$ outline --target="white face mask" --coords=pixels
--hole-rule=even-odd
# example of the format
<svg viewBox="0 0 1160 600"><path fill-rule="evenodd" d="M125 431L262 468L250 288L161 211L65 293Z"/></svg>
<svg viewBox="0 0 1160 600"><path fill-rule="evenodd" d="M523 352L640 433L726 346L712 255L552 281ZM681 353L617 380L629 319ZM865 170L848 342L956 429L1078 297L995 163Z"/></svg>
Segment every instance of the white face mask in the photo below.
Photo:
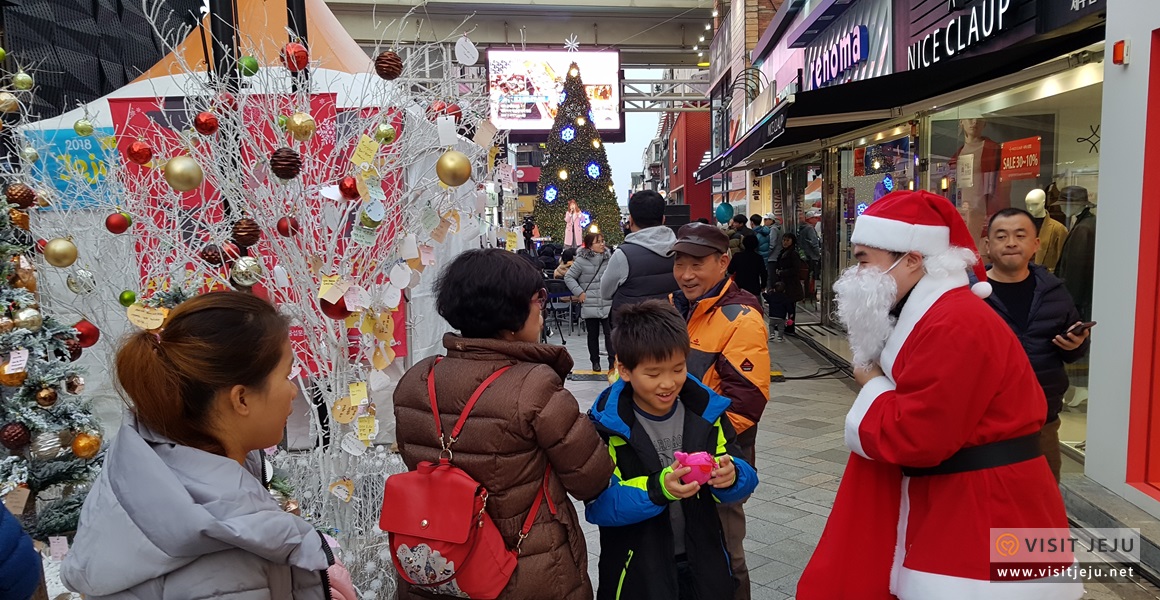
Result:
<svg viewBox="0 0 1160 600"><path fill-rule="evenodd" d="M889 274L904 258L903 254L885 272L875 267L864 268L855 265L847 269L833 286L836 296L836 318L846 328L855 367L866 367L878 361L882 350L895 326L895 319L890 313L897 301L898 284Z"/></svg>

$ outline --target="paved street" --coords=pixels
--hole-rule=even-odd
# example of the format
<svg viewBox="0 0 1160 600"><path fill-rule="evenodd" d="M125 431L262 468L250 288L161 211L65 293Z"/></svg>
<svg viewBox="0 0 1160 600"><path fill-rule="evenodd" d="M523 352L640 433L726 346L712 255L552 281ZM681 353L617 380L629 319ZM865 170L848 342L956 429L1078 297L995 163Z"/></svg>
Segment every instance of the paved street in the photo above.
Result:
<svg viewBox="0 0 1160 600"><path fill-rule="evenodd" d="M808 379L794 379L832 371L831 365L799 341L788 341L770 345L774 371L781 371L789 380L771 384L771 400L762 419L757 444L757 467L761 483L746 505L747 531L746 549L755 600L782 600L793 598L798 578L818 541L833 502L848 454L843 438L844 417L855 396L853 383L839 375ZM1129 584L1087 585L1085 600L1152 600L1160 595ZM602 382L570 381L567 385L585 411L605 386ZM595 582L599 541L596 527L585 524L590 558L589 570ZM580 369L588 365L585 341L578 333L570 337L567 344Z"/></svg>

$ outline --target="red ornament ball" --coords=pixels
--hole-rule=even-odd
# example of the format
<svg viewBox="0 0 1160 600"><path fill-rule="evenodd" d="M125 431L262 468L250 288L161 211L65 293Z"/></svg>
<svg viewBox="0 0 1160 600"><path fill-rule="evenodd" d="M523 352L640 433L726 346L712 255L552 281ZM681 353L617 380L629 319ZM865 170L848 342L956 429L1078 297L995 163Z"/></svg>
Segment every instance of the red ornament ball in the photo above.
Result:
<svg viewBox="0 0 1160 600"><path fill-rule="evenodd" d="M456 104L451 104L447 106L445 114L452 117L457 124L461 122L463 116L462 109Z"/></svg>
<svg viewBox="0 0 1160 600"><path fill-rule="evenodd" d="M219 128L219 121L217 116L212 113L204 111L195 116L194 123L194 127L200 134L208 136L217 132Z"/></svg>
<svg viewBox="0 0 1160 600"><path fill-rule="evenodd" d="M105 225L108 231L114 234L121 234L128 230L132 223L131 216L124 212L116 212L108 216L105 221Z"/></svg>
<svg viewBox="0 0 1160 600"><path fill-rule="evenodd" d="M83 319L72 326L79 331L77 339L81 348L87 348L92 346L98 342L100 337L100 330L89 321Z"/></svg>
<svg viewBox="0 0 1160 600"><path fill-rule="evenodd" d="M344 176L339 182L338 186L340 194L345 198L349 200L353 200L359 198L360 196L357 179L352 176Z"/></svg>
<svg viewBox="0 0 1160 600"><path fill-rule="evenodd" d="M284 237L291 237L298 234L300 231L300 227L298 222L293 216L283 216L277 223L277 232Z"/></svg>
<svg viewBox="0 0 1160 600"><path fill-rule="evenodd" d="M128 160L139 165L144 165L150 162L153 156L153 149L149 144L143 141L134 141L127 146L124 153Z"/></svg>
<svg viewBox="0 0 1160 600"><path fill-rule="evenodd" d="M232 94L228 92L223 92L213 101L212 105L213 109L221 112L230 111L228 112L236 111L238 108L237 98Z"/></svg>
<svg viewBox="0 0 1160 600"><path fill-rule="evenodd" d="M427 112L427 116L429 120L434 121L440 116L446 113L448 106L446 102L440 100L436 100L429 105Z"/></svg>
<svg viewBox="0 0 1160 600"><path fill-rule="evenodd" d="M319 300L321 309L324 315L335 320L342 320L354 313L348 309L346 304L344 298L340 298L337 302L331 303L324 299Z"/></svg>
<svg viewBox="0 0 1160 600"><path fill-rule="evenodd" d="M309 55L305 46L297 42L288 43L282 50L281 57L284 64L290 72L295 73L299 72L307 68L309 60Z"/></svg>
<svg viewBox="0 0 1160 600"><path fill-rule="evenodd" d="M22 423L12 422L0 427L0 444L12 451L19 451L28 445L31 441L31 433L28 427Z"/></svg>
<svg viewBox="0 0 1160 600"><path fill-rule="evenodd" d="M65 341L65 345L70 362L74 362L80 358L81 358L83 352L83 348L78 340L71 338Z"/></svg>
<svg viewBox="0 0 1160 600"><path fill-rule="evenodd" d="M232 242L227 242L222 244L220 250L225 262L227 263L231 263L239 258L243 255L241 250L238 245Z"/></svg>
<svg viewBox="0 0 1160 600"><path fill-rule="evenodd" d="M44 250L47 245L48 241L42 238L35 241L36 251L41 254L43 254Z"/></svg>
<svg viewBox="0 0 1160 600"><path fill-rule="evenodd" d="M207 244L199 253L200 258L209 264L217 266L223 263L223 258L221 248L214 244Z"/></svg>

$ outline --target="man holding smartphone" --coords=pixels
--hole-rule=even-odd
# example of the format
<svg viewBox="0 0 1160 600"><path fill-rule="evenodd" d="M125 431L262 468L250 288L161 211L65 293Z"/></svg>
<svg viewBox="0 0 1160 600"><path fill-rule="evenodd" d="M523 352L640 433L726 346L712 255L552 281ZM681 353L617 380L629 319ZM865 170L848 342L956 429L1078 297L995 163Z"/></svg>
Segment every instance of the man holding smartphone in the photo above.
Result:
<svg viewBox="0 0 1160 600"><path fill-rule="evenodd" d="M1030 361L1047 400L1047 416L1040 438L1041 448L1058 483L1060 478L1061 458L1059 447L1060 414L1063 398L1070 384L1064 365L1081 359L1088 352L1091 323L1083 323L1074 302L1061 281L1042 266L1032 263L1040 244L1037 229L1031 214L1021 209L1007 208L996 212L990 219L985 243L993 266L986 272L994 292L986 300L1009 325L1020 341Z"/></svg>

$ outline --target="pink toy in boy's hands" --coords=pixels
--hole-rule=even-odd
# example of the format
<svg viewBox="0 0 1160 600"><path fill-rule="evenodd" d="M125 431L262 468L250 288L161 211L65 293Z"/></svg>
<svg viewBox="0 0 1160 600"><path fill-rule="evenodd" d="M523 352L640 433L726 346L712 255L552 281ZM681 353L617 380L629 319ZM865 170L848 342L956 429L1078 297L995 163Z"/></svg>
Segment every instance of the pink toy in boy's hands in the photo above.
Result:
<svg viewBox="0 0 1160 600"><path fill-rule="evenodd" d="M688 467L692 470L682 478L682 482L687 483L695 482L701 485L705 485L712 477L712 471L718 467L716 459L710 454L704 451L687 454L677 450L674 454L674 459L684 467Z"/></svg>

